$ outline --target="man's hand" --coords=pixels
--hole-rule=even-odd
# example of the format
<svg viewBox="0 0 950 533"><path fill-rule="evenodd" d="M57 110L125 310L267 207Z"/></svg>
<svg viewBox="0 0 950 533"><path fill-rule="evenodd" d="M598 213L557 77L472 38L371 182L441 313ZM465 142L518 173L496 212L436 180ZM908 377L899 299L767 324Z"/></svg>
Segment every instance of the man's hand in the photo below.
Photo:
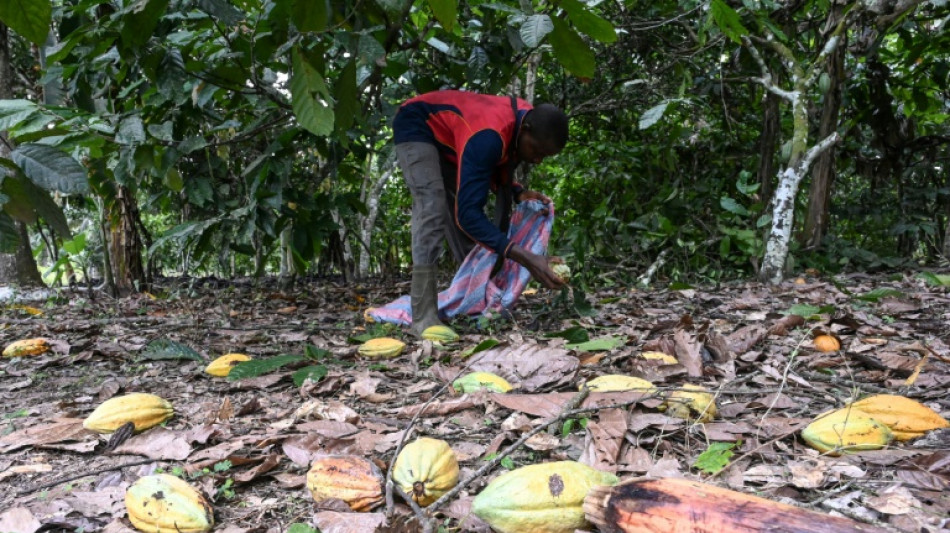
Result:
<svg viewBox="0 0 950 533"><path fill-rule="evenodd" d="M552 289L559 289L566 283L552 271L547 257L532 253L517 244L513 244L509 249L508 253L508 257L513 260L526 267L529 271L534 279L547 288Z"/></svg>

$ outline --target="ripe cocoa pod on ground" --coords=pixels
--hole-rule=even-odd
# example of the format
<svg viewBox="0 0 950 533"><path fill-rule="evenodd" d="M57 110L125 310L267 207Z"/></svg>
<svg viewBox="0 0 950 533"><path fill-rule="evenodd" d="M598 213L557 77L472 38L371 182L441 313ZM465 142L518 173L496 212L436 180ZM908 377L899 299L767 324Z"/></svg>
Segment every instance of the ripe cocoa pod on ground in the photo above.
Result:
<svg viewBox="0 0 950 533"><path fill-rule="evenodd" d="M383 477L376 465L367 459L350 455L332 455L314 459L306 477L306 486L317 503L332 498L343 500L353 511L362 512L368 511L382 503L384 498L382 487Z"/></svg>
<svg viewBox="0 0 950 533"><path fill-rule="evenodd" d="M593 392L643 391L651 394L656 392L657 388L649 381L632 376L614 374L601 376L587 381L585 385Z"/></svg>
<svg viewBox="0 0 950 533"><path fill-rule="evenodd" d="M234 366L243 362L251 360L248 355L237 353L229 353L219 357L207 365L205 372L213 376L220 377L227 377Z"/></svg>
<svg viewBox="0 0 950 533"><path fill-rule="evenodd" d="M369 339L358 348L359 354L365 357L373 359L388 359L397 357L402 353L406 345L401 341L397 339L385 337Z"/></svg>
<svg viewBox="0 0 950 533"><path fill-rule="evenodd" d="M423 339L438 342L455 342L459 340L459 335L453 330L447 326L443 325L435 325L427 328L422 332L421 336Z"/></svg>
<svg viewBox="0 0 950 533"><path fill-rule="evenodd" d="M174 410L170 402L156 395L144 393L131 393L126 395L112 398L99 405L82 423L85 429L99 433L112 433L126 423L130 422L134 424L136 433L164 422L173 416Z"/></svg>
<svg viewBox="0 0 950 533"><path fill-rule="evenodd" d="M392 479L402 490L421 506L428 506L458 484L459 478L459 468L456 455L447 442L437 439L422 437L406 445L395 460L392 471Z"/></svg>
<svg viewBox="0 0 950 533"><path fill-rule="evenodd" d="M616 476L574 461L559 461L525 466L505 473L492 480L472 501L472 512L500 533L572 533L576 530L588 527L582 506L585 498L592 488L602 485L614 485L619 480Z"/></svg>
<svg viewBox="0 0 950 533"><path fill-rule="evenodd" d="M2 353L2 357L21 357L42 354L50 350L50 346L47 340L43 338L33 338L29 339L25 339L11 343L5 347Z"/></svg>
<svg viewBox="0 0 950 533"><path fill-rule="evenodd" d="M470 393L482 390L487 390L500 393L506 393L513 389L511 384L503 378L495 374L487 372L472 372L454 381L452 386L457 391L463 393Z"/></svg>
<svg viewBox="0 0 950 533"><path fill-rule="evenodd" d="M202 533L211 530L214 524L213 509L203 495L182 479L166 474L157 474L139 478L128 489L125 496L125 503L129 519L137 530L149 533Z"/></svg>
<svg viewBox="0 0 950 533"><path fill-rule="evenodd" d="M701 386L690 384L683 384L681 389L673 392L660 408L671 416L701 423L711 422L718 415L718 410L714 395Z"/></svg>
<svg viewBox="0 0 950 533"><path fill-rule="evenodd" d="M950 427L950 423L936 412L920 402L903 396L882 394L868 397L850 404L852 408L858 409L889 428L894 435L895 440L906 441L922 436L928 431L943 428Z"/></svg>
<svg viewBox="0 0 950 533"><path fill-rule="evenodd" d="M801 433L803 440L815 449L830 455L880 449L886 446L893 440L894 436L890 429L885 425L864 412L855 408L847 407L821 414L816 419L803 429Z"/></svg>

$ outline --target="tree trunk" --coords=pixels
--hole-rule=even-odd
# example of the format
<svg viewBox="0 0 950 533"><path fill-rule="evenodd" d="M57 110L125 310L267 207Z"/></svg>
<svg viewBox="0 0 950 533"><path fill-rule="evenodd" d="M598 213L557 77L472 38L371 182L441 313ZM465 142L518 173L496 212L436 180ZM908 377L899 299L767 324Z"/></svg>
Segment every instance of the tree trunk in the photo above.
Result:
<svg viewBox="0 0 950 533"><path fill-rule="evenodd" d="M807 249L818 248L828 229L831 192L834 179L834 164L836 151L833 146L819 156L812 174L812 180L809 192L809 201L803 231L799 238L800 244ZM824 94L818 137L825 138L837 131L839 114L842 101L840 88L844 75L844 61L847 44L842 42L829 58L825 71L829 79L829 85ZM830 25L835 25L843 14L843 5L835 3L834 8L835 12L829 19Z"/></svg>
<svg viewBox="0 0 950 533"><path fill-rule="evenodd" d="M773 180L776 174L775 163L775 150L781 128L780 120L779 97L767 91L765 98L762 122L762 132L759 139L759 150L760 156L758 168L758 180L760 184L760 197L767 200L772 196L774 187Z"/></svg>
<svg viewBox="0 0 950 533"><path fill-rule="evenodd" d="M367 168L367 174L364 180L364 191L362 200L367 207L367 215L360 220L360 229L359 240L361 245L357 269L357 277L364 280L369 274L370 259L372 250L372 237L379 211L379 202L384 186L391 178L395 169L395 161L391 158L381 170L381 175L376 181L372 180L373 173L371 168Z"/></svg>
<svg viewBox="0 0 950 533"><path fill-rule="evenodd" d="M115 288L120 296L126 296L134 292L145 290L145 273L142 259L143 251L142 242L137 228L138 210L133 196L130 190L123 186L118 186L116 197L110 207L109 222L109 251L115 284Z"/></svg>
<svg viewBox="0 0 950 533"><path fill-rule="evenodd" d="M26 224L18 219L15 224L19 240L15 254L0 254L0 283L15 283L25 286L45 286L32 253ZM0 99L11 99L13 95L13 71L8 28L0 22ZM7 140L7 135L5 131L0 133L0 156L8 159L10 152L10 145Z"/></svg>

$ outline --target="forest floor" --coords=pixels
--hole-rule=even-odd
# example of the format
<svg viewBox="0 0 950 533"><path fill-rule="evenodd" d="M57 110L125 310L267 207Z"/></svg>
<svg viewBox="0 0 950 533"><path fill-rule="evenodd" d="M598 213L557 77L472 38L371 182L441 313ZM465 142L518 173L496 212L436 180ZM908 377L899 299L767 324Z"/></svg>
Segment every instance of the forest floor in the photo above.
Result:
<svg viewBox="0 0 950 533"><path fill-rule="evenodd" d="M930 277L908 273L801 278L772 287L750 282L675 290L617 286L584 294L541 290L524 295L511 316L454 322L462 341L445 346L412 339L402 329L364 323L363 312L408 292L408 282L345 285L330 281L306 280L290 295L271 286L211 281L167 282L142 295L116 300L82 290L59 291L46 300L4 305L0 319L0 345L35 336L50 340L51 352L0 361L0 531L131 531L123 499L127 487L141 476L160 471L183 477L205 494L214 507L215 531L311 531L303 523L325 532L419 531L412 510L398 498L367 513L352 513L337 499L317 504L305 487L305 475L314 457L343 453L373 460L384 475L400 444L424 435L448 441L458 460L465 488L438 509L438 523L446 531L490 531L470 510L472 498L501 472L531 464L573 459L622 477L684 477L898 532L950 532L950 428L881 449L836 457L813 450L802 439L800 430L820 414L858 397L882 393L911 397L950 418L950 292ZM85 431L81 422L104 400L131 392L154 393L172 402L176 415L165 423L123 440ZM708 424L675 418L658 409L664 397L687 383L700 384L715 394L719 414ZM564 416L585 380L608 374L638 375L659 387L658 394L591 392L583 401L584 413ZM516 387L509 393L456 394L447 384L474 369L499 373ZM356 352L361 340L384 333L407 341L405 353L390 360L366 360ZM209 361L231 351L248 354L261 363L245 366L243 379L214 378L203 371ZM821 353L811 342L818 333L839 338L841 350ZM640 357L650 350L676 356L676 365ZM529 431L553 420L515 450L506 449ZM474 477L493 457L498 466Z"/></svg>

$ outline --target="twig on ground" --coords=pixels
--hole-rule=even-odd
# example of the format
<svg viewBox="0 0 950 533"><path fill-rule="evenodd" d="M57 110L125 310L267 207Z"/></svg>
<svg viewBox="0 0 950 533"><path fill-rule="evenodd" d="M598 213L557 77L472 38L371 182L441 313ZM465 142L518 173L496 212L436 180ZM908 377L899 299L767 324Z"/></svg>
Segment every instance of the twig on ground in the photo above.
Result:
<svg viewBox="0 0 950 533"><path fill-rule="evenodd" d="M77 474L31 487L18 491L16 495L21 496L33 492L49 488L63 483L67 483L79 479L100 474L111 471L118 470L128 467L139 466L147 464L160 462L167 463L171 461L156 459L144 459L146 460L135 461L128 463L95 469L95 471Z"/></svg>

